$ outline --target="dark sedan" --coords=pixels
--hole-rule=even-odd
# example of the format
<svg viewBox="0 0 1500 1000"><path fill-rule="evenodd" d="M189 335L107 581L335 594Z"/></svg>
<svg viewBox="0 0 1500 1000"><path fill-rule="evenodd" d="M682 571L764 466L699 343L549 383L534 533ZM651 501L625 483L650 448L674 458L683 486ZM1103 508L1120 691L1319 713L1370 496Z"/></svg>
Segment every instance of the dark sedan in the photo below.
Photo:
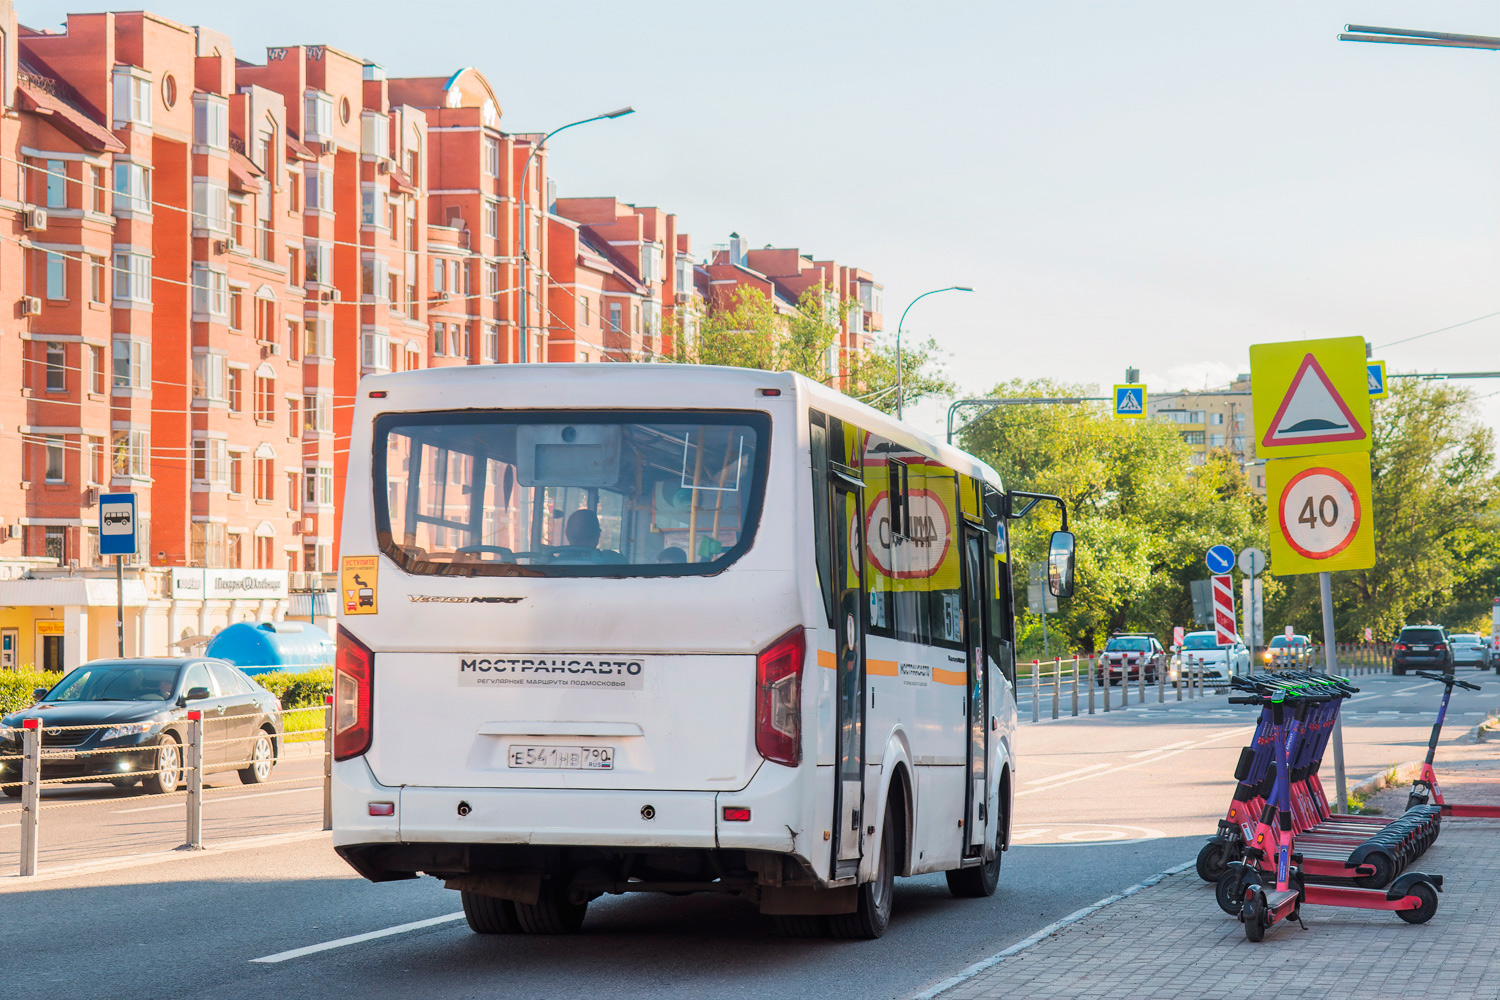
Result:
<svg viewBox="0 0 1500 1000"><path fill-rule="evenodd" d="M203 712L204 772L236 770L247 785L267 781L278 757L283 731L279 699L225 660L197 658L99 660L74 669L49 691L37 691L37 703L0 720L11 732L0 732L0 756L20 753L22 720L40 719L42 727L42 779L96 777L124 788L138 781L151 793L173 792L183 784L189 710ZM21 781L19 760L0 763L0 783ZM19 797L19 786L7 785L5 794ZM126 750L117 754L89 751Z"/></svg>
<svg viewBox="0 0 1500 1000"><path fill-rule="evenodd" d="M1392 647L1392 674L1404 675L1408 669L1434 669L1451 673L1454 668L1454 656L1447 632L1441 625L1403 626Z"/></svg>

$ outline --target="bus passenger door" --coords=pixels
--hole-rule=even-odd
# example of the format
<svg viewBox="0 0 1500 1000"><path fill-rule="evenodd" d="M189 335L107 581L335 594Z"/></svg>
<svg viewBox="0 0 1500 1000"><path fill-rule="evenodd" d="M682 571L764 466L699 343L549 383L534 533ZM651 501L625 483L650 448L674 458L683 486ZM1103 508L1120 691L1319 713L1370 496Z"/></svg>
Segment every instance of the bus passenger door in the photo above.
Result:
<svg viewBox="0 0 1500 1000"><path fill-rule="evenodd" d="M964 529L963 570L963 599L964 635L967 665L967 721L968 742L963 853L966 858L981 855L985 846L985 832L988 809L987 797L989 785L987 772L989 731L987 646L984 629L986 580L983 535L967 524Z"/></svg>
<svg viewBox="0 0 1500 1000"><path fill-rule="evenodd" d="M833 874L836 879L857 874L864 836L864 755L865 683L864 619L866 604L863 583L864 552L862 491L839 484L832 489L833 511L832 533L836 608L836 726L837 738L834 823L832 842Z"/></svg>

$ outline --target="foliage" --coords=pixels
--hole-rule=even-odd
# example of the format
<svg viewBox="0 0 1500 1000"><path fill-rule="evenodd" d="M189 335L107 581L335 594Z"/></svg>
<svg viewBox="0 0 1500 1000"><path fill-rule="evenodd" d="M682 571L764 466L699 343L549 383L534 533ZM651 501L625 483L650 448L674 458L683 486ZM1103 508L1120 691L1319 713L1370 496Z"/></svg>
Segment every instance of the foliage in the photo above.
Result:
<svg viewBox="0 0 1500 1000"><path fill-rule="evenodd" d="M1225 452L1214 453L1202 467L1190 465L1189 451L1173 425L1151 421L1116 420L1102 404L999 406L972 423L961 436L963 446L995 467L1008 488L1058 495L1067 503L1070 529L1078 536L1076 591L1048 620L1053 649L1098 650L1114 631L1148 631L1168 642L1172 626L1192 622L1189 581L1203 577L1202 553L1213 544L1263 545L1263 501L1252 493L1236 461ZM1027 567L1044 559L1049 533L1058 526L1055 506L1042 504L1023 520L1010 523L1020 633L1035 645L1036 622L1026 607ZM999 385L988 395L1003 397L1047 397L1097 395L1092 389L1044 380L1016 381Z"/></svg>
<svg viewBox="0 0 1500 1000"><path fill-rule="evenodd" d="M297 673L274 671L255 675L255 680L281 700L284 710L324 706L326 697L332 694L333 682L333 668L321 668Z"/></svg>
<svg viewBox="0 0 1500 1000"><path fill-rule="evenodd" d="M1479 421L1470 391L1444 382L1394 379L1389 399L1374 402L1371 454L1376 560L1371 570L1333 574L1336 635L1348 641L1360 637L1367 626L1379 639L1390 639L1405 623L1436 622L1455 630L1477 628L1487 633L1490 607L1500 569L1500 480L1495 473L1495 433ZM1320 637L1322 628L1317 576L1294 577L1274 612L1301 631Z"/></svg>
<svg viewBox="0 0 1500 1000"><path fill-rule="evenodd" d="M792 310L782 309L756 287L740 286L730 301L693 318L691 336L687 332L689 324L678 318L669 325L674 362L797 372L813 380L830 384L889 413L895 410L895 339L882 338L870 349L847 355L848 377L828 371L829 354L839 335L841 317L861 307L854 299L830 305L817 285L804 292ZM908 404L926 396L954 392L954 385L937 367L938 346L931 338L918 344L903 344L905 398Z"/></svg>
<svg viewBox="0 0 1500 1000"><path fill-rule="evenodd" d="M31 670L0 671L0 717L30 706L34 702L33 691L38 688L51 689L63 676L62 672L44 672Z"/></svg>

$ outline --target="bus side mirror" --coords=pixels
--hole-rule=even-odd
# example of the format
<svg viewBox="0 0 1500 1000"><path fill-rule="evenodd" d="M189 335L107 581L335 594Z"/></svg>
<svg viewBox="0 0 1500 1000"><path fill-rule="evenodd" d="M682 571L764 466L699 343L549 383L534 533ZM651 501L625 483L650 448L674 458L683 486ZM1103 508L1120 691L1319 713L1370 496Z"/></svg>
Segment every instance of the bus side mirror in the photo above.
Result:
<svg viewBox="0 0 1500 1000"><path fill-rule="evenodd" d="M1075 555L1075 542L1073 534L1067 531L1057 531L1052 534L1049 548L1048 571L1048 581L1051 594L1060 598L1072 597L1074 587Z"/></svg>

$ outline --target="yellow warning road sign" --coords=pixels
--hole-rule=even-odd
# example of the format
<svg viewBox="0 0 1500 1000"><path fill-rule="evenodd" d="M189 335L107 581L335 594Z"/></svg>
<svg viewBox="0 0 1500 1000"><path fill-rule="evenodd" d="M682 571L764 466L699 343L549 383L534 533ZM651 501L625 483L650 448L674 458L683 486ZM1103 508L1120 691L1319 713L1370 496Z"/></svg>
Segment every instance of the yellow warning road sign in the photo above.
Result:
<svg viewBox="0 0 1500 1000"><path fill-rule="evenodd" d="M1250 354L1257 455L1263 459L1370 450L1370 399L1364 341L1360 336L1251 345Z"/></svg>
<svg viewBox="0 0 1500 1000"><path fill-rule="evenodd" d="M1375 561L1370 463L1368 454L1361 452L1276 461L1267 463L1267 512L1271 551L1270 570L1278 576L1373 568Z"/></svg>

